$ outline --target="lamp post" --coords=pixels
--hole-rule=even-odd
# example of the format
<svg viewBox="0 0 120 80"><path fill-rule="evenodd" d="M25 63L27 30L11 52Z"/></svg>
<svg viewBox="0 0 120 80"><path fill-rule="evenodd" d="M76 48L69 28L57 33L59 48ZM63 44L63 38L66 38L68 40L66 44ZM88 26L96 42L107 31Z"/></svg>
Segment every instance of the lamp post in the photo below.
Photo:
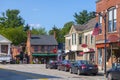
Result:
<svg viewBox="0 0 120 80"><path fill-rule="evenodd" d="M100 13L94 12L94 14L102 17L104 21L104 74L106 74L106 64L107 58L106 60L107 54L107 46L106 45L107 41L106 28L106 13ZM107 12L107 11L106 10L106 12Z"/></svg>

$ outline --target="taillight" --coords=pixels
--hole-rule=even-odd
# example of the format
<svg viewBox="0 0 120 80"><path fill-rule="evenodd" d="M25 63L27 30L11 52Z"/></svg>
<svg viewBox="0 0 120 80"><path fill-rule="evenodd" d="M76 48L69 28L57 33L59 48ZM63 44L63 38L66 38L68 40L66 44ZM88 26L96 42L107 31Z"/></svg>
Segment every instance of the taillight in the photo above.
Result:
<svg viewBox="0 0 120 80"><path fill-rule="evenodd" d="M86 65L82 65L81 68L84 69L88 67Z"/></svg>
<svg viewBox="0 0 120 80"><path fill-rule="evenodd" d="M66 67L70 67L70 64L66 64Z"/></svg>
<svg viewBox="0 0 120 80"><path fill-rule="evenodd" d="M51 64L55 64L53 61Z"/></svg>
<svg viewBox="0 0 120 80"><path fill-rule="evenodd" d="M98 66L96 65L93 67L98 68Z"/></svg>

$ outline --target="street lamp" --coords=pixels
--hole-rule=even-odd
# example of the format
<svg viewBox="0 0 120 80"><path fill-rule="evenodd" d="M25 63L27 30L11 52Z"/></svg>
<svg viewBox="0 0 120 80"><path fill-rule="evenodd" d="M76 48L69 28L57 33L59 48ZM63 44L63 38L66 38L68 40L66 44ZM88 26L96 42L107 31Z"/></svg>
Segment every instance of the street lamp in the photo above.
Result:
<svg viewBox="0 0 120 80"><path fill-rule="evenodd" d="M104 22L104 31L105 29L104 34L104 74L106 74L106 63L107 59L106 61L107 53L107 46L106 45L107 41L106 28L106 14L107 10L105 13L101 13L93 12L95 16L96 15L101 16L103 18Z"/></svg>

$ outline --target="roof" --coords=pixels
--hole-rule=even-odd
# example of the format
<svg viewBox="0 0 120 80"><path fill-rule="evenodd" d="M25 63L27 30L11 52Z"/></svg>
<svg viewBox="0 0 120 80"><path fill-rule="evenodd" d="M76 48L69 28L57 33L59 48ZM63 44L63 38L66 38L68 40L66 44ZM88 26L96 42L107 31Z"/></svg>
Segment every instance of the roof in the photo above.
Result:
<svg viewBox="0 0 120 80"><path fill-rule="evenodd" d="M94 18L90 20L85 24L85 30L92 29L93 29L96 23L96 18Z"/></svg>
<svg viewBox="0 0 120 80"><path fill-rule="evenodd" d="M73 25L76 31L83 31L85 29L84 25L82 25L76 24L78 25Z"/></svg>
<svg viewBox="0 0 120 80"><path fill-rule="evenodd" d="M0 35L0 43L13 43L11 41L4 37L5 36Z"/></svg>
<svg viewBox="0 0 120 80"><path fill-rule="evenodd" d="M30 38L31 44L32 45L58 45L57 41L56 40L53 35L31 35L31 40Z"/></svg>
<svg viewBox="0 0 120 80"><path fill-rule="evenodd" d="M82 31L86 30L93 29L96 23L96 18L93 18L86 23L82 25L76 24L78 25L73 25L74 29L77 31Z"/></svg>

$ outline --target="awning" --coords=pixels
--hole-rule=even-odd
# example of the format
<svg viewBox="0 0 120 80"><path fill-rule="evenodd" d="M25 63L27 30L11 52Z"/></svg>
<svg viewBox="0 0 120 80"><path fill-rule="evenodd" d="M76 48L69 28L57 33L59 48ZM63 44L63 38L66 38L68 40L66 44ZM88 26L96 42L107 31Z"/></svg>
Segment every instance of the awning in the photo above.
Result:
<svg viewBox="0 0 120 80"><path fill-rule="evenodd" d="M57 54L51 53L33 53L32 56L57 56Z"/></svg>

